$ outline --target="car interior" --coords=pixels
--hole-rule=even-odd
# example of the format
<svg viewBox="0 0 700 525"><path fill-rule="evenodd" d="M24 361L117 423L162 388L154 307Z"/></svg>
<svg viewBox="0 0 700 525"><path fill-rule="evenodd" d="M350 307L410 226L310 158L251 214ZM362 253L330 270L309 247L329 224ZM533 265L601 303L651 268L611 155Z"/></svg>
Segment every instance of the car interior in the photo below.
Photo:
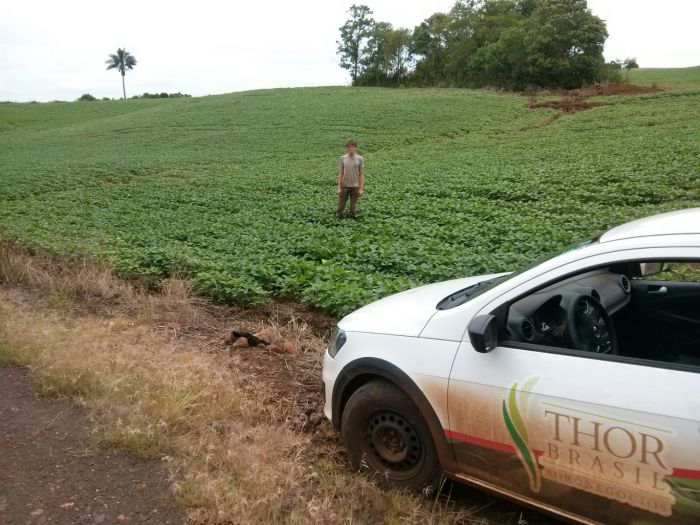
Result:
<svg viewBox="0 0 700 525"><path fill-rule="evenodd" d="M617 264L606 268L600 268L567 278L518 300L510 305L504 338L512 342L614 355L681 365L700 366L700 261L637 261Z"/></svg>

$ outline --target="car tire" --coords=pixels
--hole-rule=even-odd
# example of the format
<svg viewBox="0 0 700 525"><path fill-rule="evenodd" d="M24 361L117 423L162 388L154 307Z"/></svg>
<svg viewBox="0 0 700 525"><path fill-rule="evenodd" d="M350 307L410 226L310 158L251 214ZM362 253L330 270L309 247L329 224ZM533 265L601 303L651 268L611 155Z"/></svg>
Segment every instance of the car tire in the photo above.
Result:
<svg viewBox="0 0 700 525"><path fill-rule="evenodd" d="M382 486L414 490L435 490L441 478L441 468L429 428L420 412L408 396L393 384L383 381L372 381L358 388L348 400L342 415L341 432L353 469L371 474Z"/></svg>

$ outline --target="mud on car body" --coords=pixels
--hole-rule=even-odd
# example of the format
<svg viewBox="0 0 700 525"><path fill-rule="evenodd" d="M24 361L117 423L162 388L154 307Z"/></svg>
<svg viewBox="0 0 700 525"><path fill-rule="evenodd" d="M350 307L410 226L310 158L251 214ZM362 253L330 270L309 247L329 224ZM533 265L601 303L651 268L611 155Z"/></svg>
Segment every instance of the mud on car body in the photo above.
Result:
<svg viewBox="0 0 700 525"><path fill-rule="evenodd" d="M340 320L324 357L325 413L340 431L354 468L369 471L383 484L414 489L435 488L442 474L576 521L611 523L700 523L700 208L657 215L625 224L519 272L465 278L416 288L372 303Z"/></svg>

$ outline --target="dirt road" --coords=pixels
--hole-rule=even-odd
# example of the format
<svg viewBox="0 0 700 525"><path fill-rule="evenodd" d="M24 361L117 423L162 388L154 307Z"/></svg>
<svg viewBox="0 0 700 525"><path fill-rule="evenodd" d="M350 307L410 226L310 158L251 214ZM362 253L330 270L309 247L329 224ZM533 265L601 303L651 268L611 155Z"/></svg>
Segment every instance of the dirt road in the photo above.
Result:
<svg viewBox="0 0 700 525"><path fill-rule="evenodd" d="M166 471L158 460L141 460L117 451L96 451L91 442L91 425L80 407L69 401L38 398L32 391L28 370L3 364L0 368L0 524L94 524L133 523L178 524L184 521L170 494Z"/></svg>

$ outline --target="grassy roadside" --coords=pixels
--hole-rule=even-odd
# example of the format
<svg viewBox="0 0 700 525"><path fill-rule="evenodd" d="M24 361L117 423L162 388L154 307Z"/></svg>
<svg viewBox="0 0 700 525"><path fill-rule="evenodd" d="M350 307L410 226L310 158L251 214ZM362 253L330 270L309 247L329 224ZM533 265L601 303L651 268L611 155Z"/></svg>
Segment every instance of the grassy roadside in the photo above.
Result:
<svg viewBox="0 0 700 525"><path fill-rule="evenodd" d="M310 430L296 429L291 421L313 380L320 377L319 364L323 344L315 329L301 319L299 313L279 306L253 312L241 309L216 307L193 296L186 281L170 278L157 294L115 278L107 270L87 264L66 264L1 244L0 249L0 362L11 362L30 367L40 394L71 398L83 405L95 422L96 446L121 447L139 456L162 458L168 465L173 489L192 523L347 522L507 523L517 519L514 506L491 506L489 514L473 511L487 496L475 495L475 502L457 505L444 497L425 499L419 496L381 490L364 478L348 471L337 436L325 421ZM223 341L232 325L254 330L271 327L297 343L298 356L231 354Z"/></svg>

